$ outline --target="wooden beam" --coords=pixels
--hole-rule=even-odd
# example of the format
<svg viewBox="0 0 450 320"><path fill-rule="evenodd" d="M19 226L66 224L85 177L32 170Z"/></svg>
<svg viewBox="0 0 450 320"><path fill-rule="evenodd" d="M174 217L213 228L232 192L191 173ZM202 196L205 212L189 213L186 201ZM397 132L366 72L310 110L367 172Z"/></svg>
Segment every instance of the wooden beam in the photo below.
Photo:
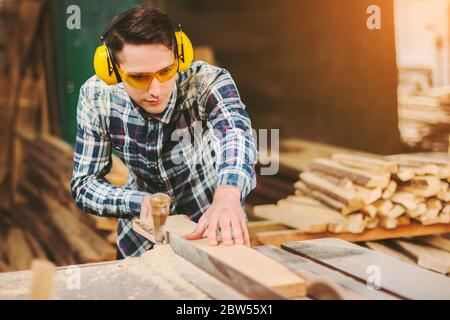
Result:
<svg viewBox="0 0 450 320"><path fill-rule="evenodd" d="M302 297L306 295L307 285L303 279L291 272L287 268L268 258L253 249L242 245L226 246L222 244L218 246L210 246L206 238L190 241L185 239L185 235L195 230L196 224L183 215L168 216L166 227L168 241L175 253L250 298L257 299L280 299ZM138 219L133 221L133 229L145 237L152 239L152 235L136 227L141 223Z"/></svg>
<svg viewBox="0 0 450 320"><path fill-rule="evenodd" d="M363 198L358 195L352 190L348 190L343 187L334 184L323 177L317 174L307 171L300 174L300 177L305 184L313 191L317 191L338 202L344 205L341 210L342 214L346 214L357 211L364 208L365 204Z"/></svg>
<svg viewBox="0 0 450 320"><path fill-rule="evenodd" d="M437 236L427 236L423 237L420 237L415 239L421 242L434 247L445 251L450 252L450 240L443 237Z"/></svg>
<svg viewBox="0 0 450 320"><path fill-rule="evenodd" d="M31 267L32 271L32 279L30 288L29 299L34 300L49 300L53 298L54 284L54 276L55 266L50 262L46 260L33 260Z"/></svg>
<svg viewBox="0 0 450 320"><path fill-rule="evenodd" d="M314 171L321 172L325 174L334 176L340 178L346 178L354 183L365 187L372 188L380 188L384 189L388 185L391 176L390 173L379 175L374 174L361 170L347 167L328 159L319 159L314 160L310 163L309 168Z"/></svg>
<svg viewBox="0 0 450 320"><path fill-rule="evenodd" d="M333 222L338 223L345 223L345 218L340 216L338 213L328 209L315 208L313 207L308 210L295 210L295 208L290 208L286 207L280 208L275 205L261 205L254 207L254 215L257 217L266 219L283 224L290 227L295 228L299 231L315 233L327 231L328 224ZM336 214L326 215L327 211L331 211Z"/></svg>
<svg viewBox="0 0 450 320"><path fill-rule="evenodd" d="M250 239L251 239L255 238L257 233L267 231L271 231L284 230L288 229L286 226L280 223L275 222L273 221L264 220L260 221L248 221L247 226L248 230Z"/></svg>
<svg viewBox="0 0 450 320"><path fill-rule="evenodd" d="M377 271L380 278L378 282L374 282L381 290L405 299L450 299L450 279L444 276L435 273L403 262L391 257L385 255L339 239L319 239L315 240L289 243L282 246L282 248L290 252L309 259L340 272L366 284L369 279L372 275L376 277Z"/></svg>
<svg viewBox="0 0 450 320"><path fill-rule="evenodd" d="M309 279L305 278L305 272L311 273L319 277L327 279L343 289L341 295L343 299L363 299L388 300L397 299L397 298L381 291L369 289L366 285L345 276L338 272L307 259L298 256L281 249L269 245L256 247L255 249L274 260L285 266L294 272L298 274L307 280L309 285L308 294L311 297L317 299L324 299L323 295L327 293L320 292L315 294L311 292L310 282ZM314 282L314 277L310 279Z"/></svg>
<svg viewBox="0 0 450 320"><path fill-rule="evenodd" d="M406 255L390 247L383 243L379 242L367 241L369 242L364 242L363 244L370 249L390 256L396 258L401 261L414 265L416 265L416 263L410 258Z"/></svg>
<svg viewBox="0 0 450 320"><path fill-rule="evenodd" d="M422 267L431 270L444 274L444 275L450 272L450 253L445 251L424 245L414 243L409 241L403 240L395 240L395 243L406 252L410 255L414 256L417 260L417 264Z"/></svg>

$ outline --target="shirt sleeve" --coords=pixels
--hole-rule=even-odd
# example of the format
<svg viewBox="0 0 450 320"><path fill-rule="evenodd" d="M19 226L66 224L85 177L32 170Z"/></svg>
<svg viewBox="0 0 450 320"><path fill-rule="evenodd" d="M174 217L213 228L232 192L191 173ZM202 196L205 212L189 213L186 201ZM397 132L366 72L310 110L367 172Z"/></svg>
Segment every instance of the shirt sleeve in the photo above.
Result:
<svg viewBox="0 0 450 320"><path fill-rule="evenodd" d="M147 193L129 189L130 188L113 186L105 179L105 175L109 173L112 165L111 150L111 140L106 128L107 126L107 118L104 111L106 102L99 100L90 100L86 98L85 91L82 86L79 98L77 109L77 131L74 158L73 173L71 181L71 187L72 195L78 207L85 212L92 213L100 216L117 217L125 218L135 216L139 214L142 201Z"/></svg>
<svg viewBox="0 0 450 320"><path fill-rule="evenodd" d="M257 160L258 154L256 143L253 136L250 119L241 100L235 84L229 73L222 68L220 72L206 91L205 100L206 105L205 110L208 117L208 122L214 132L214 135L218 141L220 154L218 160L218 178L216 186L229 185L238 187L241 191L241 199L243 204L245 198L256 185L255 165Z"/></svg>

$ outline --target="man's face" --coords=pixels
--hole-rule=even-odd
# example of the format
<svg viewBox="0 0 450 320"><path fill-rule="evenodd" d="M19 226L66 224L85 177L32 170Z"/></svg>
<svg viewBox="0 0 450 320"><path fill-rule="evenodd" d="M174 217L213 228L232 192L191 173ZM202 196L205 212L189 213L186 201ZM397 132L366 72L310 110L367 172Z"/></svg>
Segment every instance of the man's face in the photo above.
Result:
<svg viewBox="0 0 450 320"><path fill-rule="evenodd" d="M151 73L155 73L174 64L174 52L161 44L135 45L129 44L125 44L122 50L117 53L118 63L122 71L128 74ZM124 85L127 93L135 102L147 112L151 114L160 114L166 109L169 99L174 88L177 76L176 75L168 81L161 83L155 76L148 88L140 89L132 87L124 80Z"/></svg>

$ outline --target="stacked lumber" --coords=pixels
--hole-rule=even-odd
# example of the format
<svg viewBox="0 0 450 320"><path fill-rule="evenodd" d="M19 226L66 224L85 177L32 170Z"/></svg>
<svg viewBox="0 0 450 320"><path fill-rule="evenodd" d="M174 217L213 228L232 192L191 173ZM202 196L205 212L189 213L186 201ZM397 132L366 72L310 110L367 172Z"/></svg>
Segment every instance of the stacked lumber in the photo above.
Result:
<svg viewBox="0 0 450 320"><path fill-rule="evenodd" d="M20 132L19 137L24 150L23 159L23 176L19 177L19 200L12 209L3 211L0 215L0 245L7 244L0 249L0 270L5 271L29 269L32 258L47 259L60 266L64 265L114 260L116 255L115 243L109 243L108 238L112 232L116 233L116 222L111 220L103 221L99 218L103 225L108 227L97 228L97 223L93 216L83 213L75 204L71 195L70 186L73 158L73 148L58 138L47 135L35 137Z"/></svg>
<svg viewBox="0 0 450 320"><path fill-rule="evenodd" d="M303 232L316 233L326 232L359 234L367 230L379 227L387 229L392 229L409 224L414 221L422 225L450 224L450 191L449 187L450 175L450 155L437 153L415 154L405 154L382 157L373 157L342 153L333 153L330 159L318 157L309 163L308 169L299 174L300 180L294 183L295 194L279 200L276 205L256 206L253 211L255 216L280 223Z"/></svg>
<svg viewBox="0 0 450 320"><path fill-rule="evenodd" d="M414 147L418 147L425 150L442 151L447 151L449 147L450 123L450 87L443 87L441 88L435 88L428 90L420 95L399 95L398 101L399 127L402 139L410 146Z"/></svg>
<svg viewBox="0 0 450 320"><path fill-rule="evenodd" d="M308 259L318 263L322 266L329 268L344 275L348 278L358 281L373 291L393 295L398 299L418 300L419 299L450 299L450 280L443 276L404 262L385 254L381 254L372 250L345 241L341 239L317 239L315 240L293 242L282 245L282 249L303 259ZM377 279L370 279L367 274L378 274ZM324 270L319 270L322 275ZM360 291L364 297L364 292ZM305 264L306 268L310 267Z"/></svg>
<svg viewBox="0 0 450 320"><path fill-rule="evenodd" d="M422 267L442 274L447 274L450 278L450 234L446 234L441 236L428 236L377 241L371 241L360 243L364 246L376 251L386 254L404 262Z"/></svg>

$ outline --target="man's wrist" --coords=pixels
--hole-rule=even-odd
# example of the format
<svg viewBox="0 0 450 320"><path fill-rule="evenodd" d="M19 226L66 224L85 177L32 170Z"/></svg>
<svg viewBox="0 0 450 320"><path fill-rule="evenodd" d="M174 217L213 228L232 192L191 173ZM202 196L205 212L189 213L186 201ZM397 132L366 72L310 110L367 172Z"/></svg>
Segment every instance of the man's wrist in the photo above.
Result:
<svg viewBox="0 0 450 320"><path fill-rule="evenodd" d="M238 187L230 185L221 185L216 188L214 195L214 199L236 199L236 201L240 201L241 197L241 191Z"/></svg>

